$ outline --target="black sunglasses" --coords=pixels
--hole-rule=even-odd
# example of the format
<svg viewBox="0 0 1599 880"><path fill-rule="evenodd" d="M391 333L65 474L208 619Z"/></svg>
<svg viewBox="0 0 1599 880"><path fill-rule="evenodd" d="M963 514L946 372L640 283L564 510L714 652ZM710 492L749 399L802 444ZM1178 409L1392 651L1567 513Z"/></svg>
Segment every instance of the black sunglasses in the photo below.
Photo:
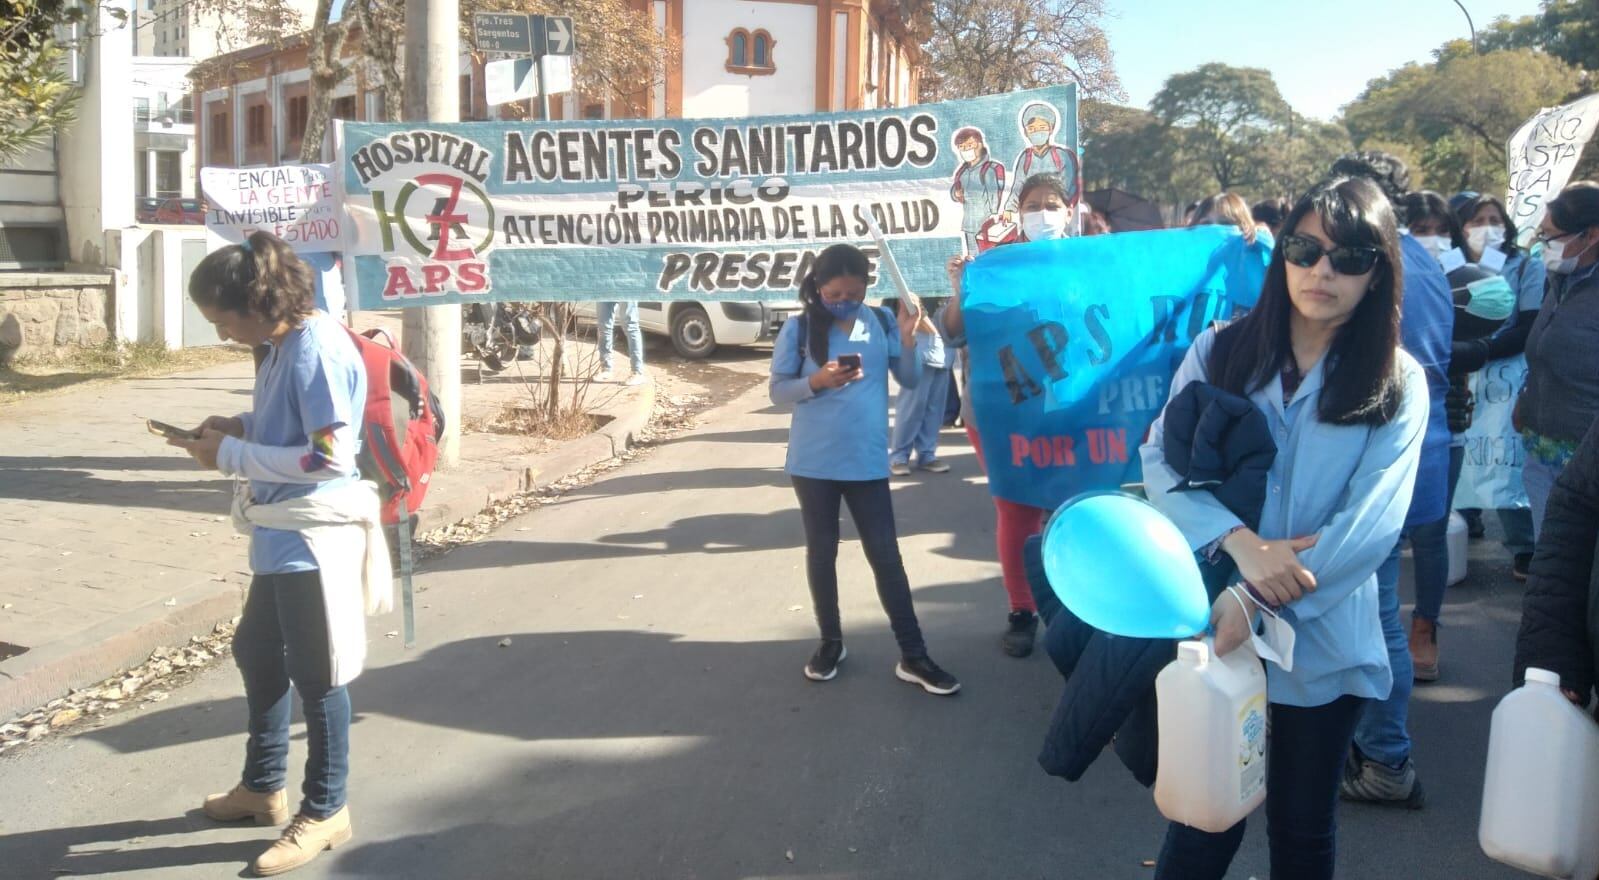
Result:
<svg viewBox="0 0 1599 880"><path fill-rule="evenodd" d="M1328 250L1315 238L1294 234L1282 237L1280 244L1285 260L1303 268L1310 268L1316 265L1324 255L1329 257L1331 266L1335 272L1345 275L1362 275L1372 270L1381 256L1379 248L1359 246L1338 246Z"/></svg>

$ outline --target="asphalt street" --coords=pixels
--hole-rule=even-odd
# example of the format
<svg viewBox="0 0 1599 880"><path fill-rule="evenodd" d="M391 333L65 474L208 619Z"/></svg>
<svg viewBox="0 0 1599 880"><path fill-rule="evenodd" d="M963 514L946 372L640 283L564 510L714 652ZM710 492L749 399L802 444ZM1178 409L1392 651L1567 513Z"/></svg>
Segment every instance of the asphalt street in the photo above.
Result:
<svg viewBox="0 0 1599 880"><path fill-rule="evenodd" d="M795 499L782 472L787 416L767 402L764 383L709 412L700 427L645 458L430 563L419 581L419 646L408 652L392 637L398 618L373 620L369 670L350 687L355 710L350 794L355 840L296 873L295 877L540 878L547 880L822 878L1147 878L1165 827L1150 798L1108 752L1078 784L1044 776L1034 759L1062 682L1046 658L1009 659L997 647L1006 609L993 552L993 514L976 462L959 430L944 434L954 473L897 479L894 494L905 556L932 656L963 679L962 693L937 699L893 678L896 651L852 530L839 557L848 658L837 681L815 685L800 675L816 636L803 575L803 537ZM273 829L212 824L197 811L202 796L234 784L243 754L244 705L237 671L224 662L161 702L111 717L104 725L0 758L0 878L94 875L167 880L234 877L276 836ZM1416 688L1411 726L1430 805L1420 813L1346 805L1340 813L1340 877L1456 880L1523 876L1489 862L1475 844L1489 712L1507 687L1521 593L1496 542L1474 542L1471 579L1451 590L1443 619L1443 681ZM1231 877L1267 876L1263 818L1257 813ZM763 372L764 357L747 353L725 362L729 370ZM304 736L296 731L291 786L297 789Z"/></svg>

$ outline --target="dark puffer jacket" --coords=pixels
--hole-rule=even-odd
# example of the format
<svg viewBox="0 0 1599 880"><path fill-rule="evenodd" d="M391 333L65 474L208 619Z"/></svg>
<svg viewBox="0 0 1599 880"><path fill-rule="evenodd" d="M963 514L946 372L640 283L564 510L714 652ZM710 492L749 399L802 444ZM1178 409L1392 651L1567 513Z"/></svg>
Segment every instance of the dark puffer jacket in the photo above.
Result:
<svg viewBox="0 0 1599 880"><path fill-rule="evenodd" d="M1514 680L1519 686L1529 665L1559 673L1563 687L1588 698L1599 673L1599 571L1595 570L1596 547L1599 543L1599 422L1597 420L1560 476L1550 496L1535 553L1526 594L1514 662Z"/></svg>

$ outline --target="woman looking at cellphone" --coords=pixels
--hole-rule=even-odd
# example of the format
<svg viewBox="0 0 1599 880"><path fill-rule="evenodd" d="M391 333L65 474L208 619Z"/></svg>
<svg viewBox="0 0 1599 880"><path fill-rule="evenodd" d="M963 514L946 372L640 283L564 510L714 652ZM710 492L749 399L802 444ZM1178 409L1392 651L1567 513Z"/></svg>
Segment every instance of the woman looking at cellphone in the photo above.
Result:
<svg viewBox="0 0 1599 880"><path fill-rule="evenodd" d="M1395 546L1409 509L1429 413L1426 377L1417 362L1400 348L1400 298L1403 270L1395 210L1373 182L1344 177L1317 187L1293 208L1276 245L1257 306L1236 323L1200 334L1171 383L1174 396L1191 382L1206 382L1248 399L1265 415L1278 444L1258 531L1251 531L1207 490L1171 492L1180 480L1163 456L1164 413L1140 451L1150 501L1175 522L1196 551L1229 554L1244 584L1219 596L1210 615L1217 653L1223 656L1249 639L1262 608L1273 612L1293 631L1292 642L1275 627L1285 663L1267 665L1270 726L1266 812L1272 877L1331 880L1335 859L1335 816L1343 770L1364 703L1387 696L1393 681L1378 609L1377 571ZM1158 880L1223 878L1244 834L1244 822L1219 835L1172 823L1154 874Z"/></svg>
<svg viewBox="0 0 1599 880"><path fill-rule="evenodd" d="M806 537L807 579L822 640L803 670L808 680L831 681L846 656L839 613L836 564L841 503L849 506L902 656L895 676L939 696L957 692L961 684L928 657L898 545L889 484L888 376L891 371L901 386L915 387L921 376L922 355L915 332L922 315L919 304L902 298L897 320L884 309L863 306L871 268L867 257L855 247L839 244L823 250L800 285L804 314L787 320L774 344L769 397L776 405L794 404L785 469L789 475L800 505Z"/></svg>
<svg viewBox="0 0 1599 880"><path fill-rule="evenodd" d="M251 412L206 418L194 440L170 436L168 443L188 451L201 466L244 481L235 499L235 521L250 532L249 560L253 576L233 642L233 655L244 680L249 729L243 773L232 790L205 798L202 811L212 819L288 825L280 839L253 861L253 873L265 876L291 871L351 837L350 811L346 803L351 705L346 686L361 670L365 655L364 611L381 610L381 594L392 599L376 489L360 480L357 461L366 395L366 375L357 348L340 322L314 308L312 272L279 237L258 231L243 244L225 247L202 260L189 279L189 296L222 339L266 349L255 378ZM298 692L306 721L307 758L300 805L292 814L286 792L293 692Z"/></svg>

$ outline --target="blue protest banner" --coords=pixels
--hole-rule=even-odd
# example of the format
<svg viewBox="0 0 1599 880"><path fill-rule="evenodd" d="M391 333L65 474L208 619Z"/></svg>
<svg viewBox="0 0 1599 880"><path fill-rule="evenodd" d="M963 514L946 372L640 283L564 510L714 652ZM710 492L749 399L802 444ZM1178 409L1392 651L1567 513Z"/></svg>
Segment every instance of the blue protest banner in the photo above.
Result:
<svg viewBox="0 0 1599 880"><path fill-rule="evenodd" d="M356 308L371 309L508 299L567 300L725 300L792 299L814 255L833 243L850 242L878 258L864 218L875 217L911 287L919 293L947 293L946 259L974 243L984 224L1005 218L1007 201L1019 183L1010 169L1065 172L1070 192L1079 192L1075 85L973 99L896 108L793 116L690 120L341 124L340 178L349 217L344 245ZM885 272L875 272L871 295L895 296Z"/></svg>
<svg viewBox="0 0 1599 880"><path fill-rule="evenodd" d="M994 496L1050 510L1084 490L1113 489L1142 479L1137 448L1168 397L1170 379L1194 338L1213 322L1255 305L1271 253L1263 242L1248 243L1234 228L1213 227L1126 233L1005 246L985 253L965 269L963 306L969 343L971 399Z"/></svg>

